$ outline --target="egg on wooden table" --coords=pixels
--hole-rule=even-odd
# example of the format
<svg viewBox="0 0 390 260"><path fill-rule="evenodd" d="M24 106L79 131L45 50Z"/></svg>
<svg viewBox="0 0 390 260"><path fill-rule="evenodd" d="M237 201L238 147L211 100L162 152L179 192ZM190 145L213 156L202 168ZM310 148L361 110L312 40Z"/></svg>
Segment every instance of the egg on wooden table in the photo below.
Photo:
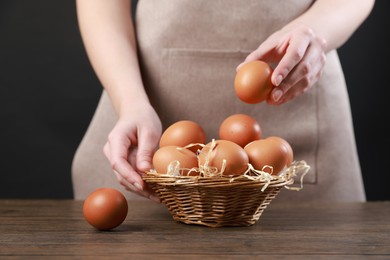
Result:
<svg viewBox="0 0 390 260"><path fill-rule="evenodd" d="M86 221L91 225L97 229L102 230L109 230L114 228L120 225L125 219L127 215L128 211L128 204L126 199L124 195L119 191L113 188L107 188L99 188L94 191L88 195L83 204L83 215Z"/></svg>

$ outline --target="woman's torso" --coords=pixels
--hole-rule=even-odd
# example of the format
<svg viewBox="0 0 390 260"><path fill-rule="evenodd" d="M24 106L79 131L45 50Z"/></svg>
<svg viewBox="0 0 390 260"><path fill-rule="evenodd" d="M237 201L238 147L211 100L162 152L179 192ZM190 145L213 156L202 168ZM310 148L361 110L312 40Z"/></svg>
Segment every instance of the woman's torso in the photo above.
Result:
<svg viewBox="0 0 390 260"><path fill-rule="evenodd" d="M327 175L329 171L347 171L344 182L358 178L351 183L361 190L360 172L356 151L345 83L336 51L328 53L328 59L322 78L310 91L288 103L280 106L271 106L264 103L253 105L245 104L236 97L233 85L236 66L243 61L248 54L255 49L271 34L306 11L313 2L304 0L288 1L257 0L243 1L226 0L212 1L200 0L196 1L170 0L161 1L141 0L137 6L136 26L141 60L145 81L145 87L165 127L176 121L187 119L196 121L205 128L208 140L218 139L219 124L230 114L241 113L250 115L257 119L262 129L264 137L272 135L281 136L291 143L294 150L296 160L305 160L312 168L311 173L305 177L305 185L314 191L323 192L332 185L331 174ZM361 197L358 192L353 192L345 197ZM328 186L320 187L319 178L326 178L320 183ZM332 155L346 152L338 158Z"/></svg>
<svg viewBox="0 0 390 260"><path fill-rule="evenodd" d="M355 143L348 97L343 75L336 51L331 51L328 55L321 79L305 94L281 106L270 106L264 103L253 105L244 104L235 95L233 84L236 66L244 60L247 54L255 49L271 34L307 10L314 1L300 0L291 1L259 0L238 1L234 0L140 0L137 7L135 20L141 66L146 90L165 127L176 121L186 119L195 121L202 125L206 131L208 140L217 139L219 125L223 119L232 114L243 113L253 116L261 125L263 136L277 135L286 139L292 145L295 160L304 160L312 167L305 179L304 188L301 192L284 191L279 194L277 200L300 201L317 201L364 200L364 193ZM120 188L108 162L101 151L109 132L115 124L116 116L105 91L91 124L79 147L73 163L73 179L76 198L81 198L96 187L109 185ZM130 193L126 193L128 198L138 198Z"/></svg>

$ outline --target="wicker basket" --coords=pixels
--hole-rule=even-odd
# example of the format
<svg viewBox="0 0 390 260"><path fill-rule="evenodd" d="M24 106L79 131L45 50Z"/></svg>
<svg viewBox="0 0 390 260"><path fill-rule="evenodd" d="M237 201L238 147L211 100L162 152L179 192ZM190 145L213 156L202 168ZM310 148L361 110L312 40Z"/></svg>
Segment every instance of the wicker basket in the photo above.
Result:
<svg viewBox="0 0 390 260"><path fill-rule="evenodd" d="M172 175L149 172L143 176L144 181L154 190L161 201L168 209L174 220L188 224L193 224L202 225L210 227L233 226L249 226L255 224L259 219L263 212L280 191L284 187L289 188L294 182L294 176L301 175L301 186L303 177L310 168L304 161L295 162L286 170L278 176L272 176L272 179L257 178L245 175L240 176L235 178L231 177L173 176ZM301 189L299 188L293 187L293 189Z"/></svg>

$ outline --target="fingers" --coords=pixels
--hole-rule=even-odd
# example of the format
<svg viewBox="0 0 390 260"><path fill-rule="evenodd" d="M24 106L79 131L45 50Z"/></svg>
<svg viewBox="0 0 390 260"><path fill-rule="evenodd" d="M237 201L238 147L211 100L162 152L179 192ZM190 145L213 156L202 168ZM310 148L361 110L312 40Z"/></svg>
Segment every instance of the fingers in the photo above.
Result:
<svg viewBox="0 0 390 260"><path fill-rule="evenodd" d="M279 86L280 84L286 77L296 66L303 58L310 43L313 33L311 29L307 29L302 32L296 36L289 39L289 43L285 53L280 61L278 65L275 69L271 78L272 83L276 86Z"/></svg>
<svg viewBox="0 0 390 260"><path fill-rule="evenodd" d="M273 35L261 44L256 50L249 54L243 62L237 66L236 71L238 71L245 63L257 60L261 60L265 61L269 63L272 63L279 60L281 56L285 53L286 45L283 41L281 44L277 42L274 35Z"/></svg>
<svg viewBox="0 0 390 260"><path fill-rule="evenodd" d="M119 183L127 190L136 193L141 196L148 198L156 202L160 201L155 194L143 181L139 173L136 169L137 152L138 150L136 146L131 146L131 142L129 139L123 138L122 139L115 135L116 134L111 133L108 141L105 145L103 149L105 155L110 162L114 173Z"/></svg>
<svg viewBox="0 0 390 260"><path fill-rule="evenodd" d="M128 163L129 154L129 150L132 144L129 138L125 136L121 135L110 134L108 140L108 146L110 154L110 160L111 166L113 170L119 173L130 183L138 189L142 190L144 185L143 181L139 175L132 166Z"/></svg>
<svg viewBox="0 0 390 260"><path fill-rule="evenodd" d="M145 190L140 190L123 178L121 174L120 174L114 170L114 174L115 174L120 184L127 190L131 192L133 192L143 197L147 198L151 200L159 203L161 201L149 187L146 187Z"/></svg>
<svg viewBox="0 0 390 260"><path fill-rule="evenodd" d="M323 39L315 36L311 30L305 28L297 36L291 39L289 47L287 48L286 53L280 61L278 65L274 70L271 79L275 87L266 103L275 105L282 104L307 91L320 77L326 60L325 51L326 45Z"/></svg>
<svg viewBox="0 0 390 260"><path fill-rule="evenodd" d="M143 186L139 184L139 178L137 178L138 174L133 169L125 158L129 158L127 150L119 152L116 156L115 147L115 142L108 141L105 145L103 150L105 155L110 162L113 170L120 184L126 188L131 187L131 190L136 191L142 191Z"/></svg>
<svg viewBox="0 0 390 260"><path fill-rule="evenodd" d="M322 74L322 71L326 61L326 57L323 51L322 47L318 47L316 43L312 43L309 47L303 59L297 65L288 75L278 88L275 88L271 94L274 103L281 104L286 102L304 93L312 86L318 81ZM275 98L275 91L281 90L283 94L279 98Z"/></svg>

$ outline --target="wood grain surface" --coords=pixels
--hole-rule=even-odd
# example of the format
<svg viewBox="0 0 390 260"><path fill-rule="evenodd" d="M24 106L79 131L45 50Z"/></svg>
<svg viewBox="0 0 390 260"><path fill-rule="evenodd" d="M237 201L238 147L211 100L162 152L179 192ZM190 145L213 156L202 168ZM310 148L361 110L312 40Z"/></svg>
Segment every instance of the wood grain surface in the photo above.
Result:
<svg viewBox="0 0 390 260"><path fill-rule="evenodd" d="M82 201L70 200L0 200L0 259L45 259L49 258L62 259L76 258L81 259L251 259L255 258L270 259L390 259L390 202L347 203L331 204L305 204L299 205L274 203L267 208L257 223L248 227L227 227L213 228L197 225L189 225L174 221L164 205L142 201L129 201L129 211L126 220L118 227L110 231L97 231L85 221L82 214Z"/></svg>

